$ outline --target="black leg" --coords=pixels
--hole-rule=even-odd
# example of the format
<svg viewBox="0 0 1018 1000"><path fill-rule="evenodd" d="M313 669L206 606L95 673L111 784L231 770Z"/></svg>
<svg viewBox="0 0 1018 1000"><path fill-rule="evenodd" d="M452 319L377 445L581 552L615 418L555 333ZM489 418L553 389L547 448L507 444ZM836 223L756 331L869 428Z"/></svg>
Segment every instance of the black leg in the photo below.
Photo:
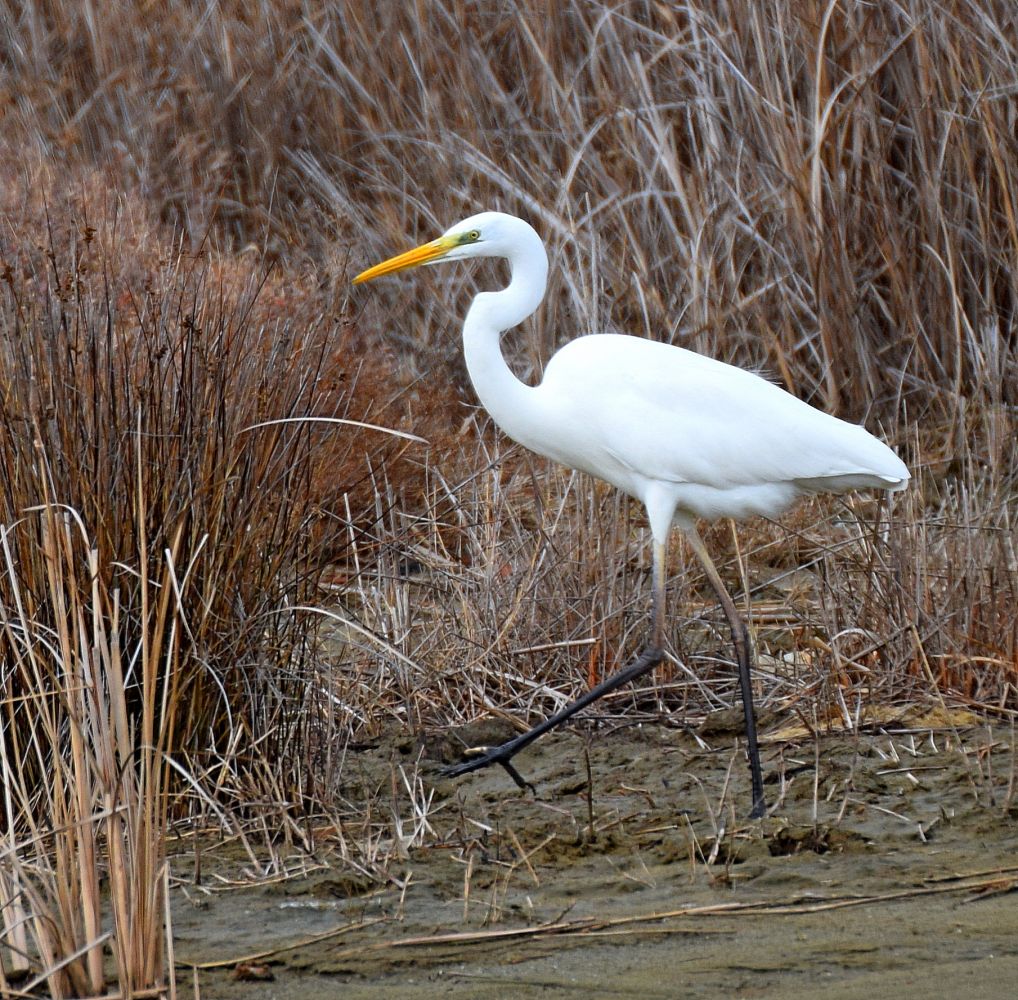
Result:
<svg viewBox="0 0 1018 1000"><path fill-rule="evenodd" d="M442 769L442 776L452 777L471 772L496 763L502 765L520 788L532 788L510 763L514 755L545 733L606 694L648 673L662 660L665 569L665 544L656 540L653 549L652 592L652 636L650 644L632 664L616 672L559 712L522 735L492 749L486 749L468 761Z"/></svg>
<svg viewBox="0 0 1018 1000"><path fill-rule="evenodd" d="M520 788L533 787L521 777L510 762L517 753L544 734L603 696L651 671L663 658L662 650L654 645L644 650L634 663L616 672L557 713L523 734L497 747L488 750L462 763L444 768L441 773L444 777L453 777L468 773L497 763L504 767Z"/></svg>
<svg viewBox="0 0 1018 1000"><path fill-rule="evenodd" d="M708 578L723 608L730 625L738 666L744 713L748 755L751 773L752 801L751 818L761 818L766 812L752 692L751 670L752 652L747 628L695 528L687 528L686 533L695 552L703 565Z"/></svg>

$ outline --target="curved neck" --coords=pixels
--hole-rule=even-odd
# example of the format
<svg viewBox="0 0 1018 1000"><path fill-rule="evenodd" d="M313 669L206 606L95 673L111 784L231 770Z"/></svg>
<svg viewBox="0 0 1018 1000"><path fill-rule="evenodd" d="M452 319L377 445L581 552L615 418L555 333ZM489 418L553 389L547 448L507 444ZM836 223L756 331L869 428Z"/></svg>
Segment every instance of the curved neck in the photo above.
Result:
<svg viewBox="0 0 1018 1000"><path fill-rule="evenodd" d="M543 245L535 233L532 240L520 246L509 259L511 274L510 284L501 291L480 293L474 300L467 314L463 327L464 354L469 376L480 400L498 425L511 436L519 440L523 415L527 410L524 400L533 390L511 372L502 354L500 342L501 333L520 323L534 312L542 300L546 289L548 261Z"/></svg>

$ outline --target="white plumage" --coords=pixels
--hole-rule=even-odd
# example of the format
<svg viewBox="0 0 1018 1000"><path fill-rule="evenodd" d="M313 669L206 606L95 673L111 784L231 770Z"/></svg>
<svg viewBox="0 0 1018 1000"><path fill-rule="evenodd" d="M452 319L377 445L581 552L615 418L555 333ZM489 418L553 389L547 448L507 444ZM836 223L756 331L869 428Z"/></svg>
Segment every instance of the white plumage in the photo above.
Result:
<svg viewBox="0 0 1018 1000"><path fill-rule="evenodd" d="M512 435L532 449L572 467L594 474L647 503L649 489L670 496L678 513L707 519L777 514L803 494L871 487L900 490L908 479L907 469L893 452L864 429L819 411L755 374L670 345L619 335L590 335L570 342L551 359L541 384L532 391L534 422ZM655 537L662 538L662 525L655 525ZM549 440L548 427L555 427L554 440Z"/></svg>

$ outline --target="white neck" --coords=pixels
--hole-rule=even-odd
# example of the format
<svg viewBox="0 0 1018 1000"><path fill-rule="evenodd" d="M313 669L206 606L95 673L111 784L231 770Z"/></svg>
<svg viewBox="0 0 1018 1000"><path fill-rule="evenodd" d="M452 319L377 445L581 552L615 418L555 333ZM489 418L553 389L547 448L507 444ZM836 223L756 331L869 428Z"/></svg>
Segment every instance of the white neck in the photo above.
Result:
<svg viewBox="0 0 1018 1000"><path fill-rule="evenodd" d="M548 262L544 246L536 234L531 231L533 238L520 245L509 258L511 277L509 285L501 291L480 293L471 304L463 328L464 354L469 376L483 406L506 433L517 440L524 440L529 424L527 398L534 390L516 378L507 365L501 351L500 340L501 333L520 323L534 312L542 300L546 289Z"/></svg>

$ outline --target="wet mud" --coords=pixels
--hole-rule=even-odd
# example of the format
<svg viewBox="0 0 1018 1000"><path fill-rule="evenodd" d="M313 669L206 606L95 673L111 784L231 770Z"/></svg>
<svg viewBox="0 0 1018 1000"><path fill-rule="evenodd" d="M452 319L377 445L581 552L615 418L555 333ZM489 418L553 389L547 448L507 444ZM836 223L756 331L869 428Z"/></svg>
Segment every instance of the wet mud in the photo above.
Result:
<svg viewBox="0 0 1018 1000"><path fill-rule="evenodd" d="M398 733L349 754L343 775L349 799L391 788L390 807L403 838L373 846L387 860L388 883L339 859L334 838L322 837L318 863L308 874L238 887L240 863L213 849L204 860L201 886L187 880L193 863L186 853L174 858L174 933L180 985L191 991L196 975L202 997L465 997L801 997L958 996L977 989L982 998L1014 997L1018 987L1018 811L1012 731L998 722L960 728L944 718L913 716L882 724L866 734L816 736L788 731L764 741L769 816L750 822L747 767L733 737L721 730L692 735L659 725L573 730L542 739L516 761L537 792L521 791L500 768L446 780L437 771L462 745L497 741L497 727L449 734L422 742ZM358 830L341 831L352 844Z"/></svg>

